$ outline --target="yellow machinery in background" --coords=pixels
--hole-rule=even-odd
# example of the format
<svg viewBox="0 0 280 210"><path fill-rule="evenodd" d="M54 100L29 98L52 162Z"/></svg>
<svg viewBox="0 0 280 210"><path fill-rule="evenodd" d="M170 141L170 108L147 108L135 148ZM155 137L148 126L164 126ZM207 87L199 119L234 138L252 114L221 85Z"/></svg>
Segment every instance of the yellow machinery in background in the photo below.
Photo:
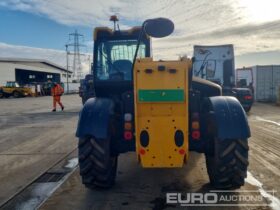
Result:
<svg viewBox="0 0 280 210"><path fill-rule="evenodd" d="M8 97L12 96L16 98L28 96L32 96L32 92L31 88L27 87L21 87L17 82L13 81L8 81L5 86L0 87L0 98L4 97Z"/></svg>
<svg viewBox="0 0 280 210"><path fill-rule="evenodd" d="M183 163L188 159L188 137L189 123L188 90L189 86L188 81L189 70L191 69L191 60L180 61L155 62L150 58L145 58L136 61L134 75L134 90L136 145L136 150L140 161L143 167L182 167Z"/></svg>

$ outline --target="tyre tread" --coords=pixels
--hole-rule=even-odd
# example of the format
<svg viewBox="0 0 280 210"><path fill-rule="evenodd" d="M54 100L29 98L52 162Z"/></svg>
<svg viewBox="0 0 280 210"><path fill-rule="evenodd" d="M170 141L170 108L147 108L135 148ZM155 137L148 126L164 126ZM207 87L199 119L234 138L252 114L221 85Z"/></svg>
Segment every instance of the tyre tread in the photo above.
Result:
<svg viewBox="0 0 280 210"><path fill-rule="evenodd" d="M88 188L108 188L112 187L115 181L117 164L117 157L111 157L110 152L110 142L106 140L95 139L91 137L87 137L79 139L79 156L80 176L81 174L83 184Z"/></svg>
<svg viewBox="0 0 280 210"><path fill-rule="evenodd" d="M216 188L221 189L234 189L239 188L244 184L244 180L247 175L247 168L249 164L248 159L248 151L249 149L248 144L248 140L241 140L239 139L235 140L231 140L223 139L225 140L215 139L214 141L216 150L212 156L206 154L207 169L211 184Z"/></svg>

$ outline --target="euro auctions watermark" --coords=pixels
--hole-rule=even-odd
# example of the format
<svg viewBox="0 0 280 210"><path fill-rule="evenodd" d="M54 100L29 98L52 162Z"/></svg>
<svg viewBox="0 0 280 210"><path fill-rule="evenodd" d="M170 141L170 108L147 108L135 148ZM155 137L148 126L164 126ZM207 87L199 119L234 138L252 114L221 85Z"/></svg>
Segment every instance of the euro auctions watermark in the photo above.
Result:
<svg viewBox="0 0 280 210"><path fill-rule="evenodd" d="M188 206L269 206L268 202L266 197L261 194L260 191L256 190L255 191L237 190L230 191L228 190L224 191L218 190L212 190L208 192L197 192L177 193L171 192L173 193L166 193L166 203L168 204L179 205L183 207ZM270 195L274 197L274 194L277 192L274 190L270 191L266 191Z"/></svg>

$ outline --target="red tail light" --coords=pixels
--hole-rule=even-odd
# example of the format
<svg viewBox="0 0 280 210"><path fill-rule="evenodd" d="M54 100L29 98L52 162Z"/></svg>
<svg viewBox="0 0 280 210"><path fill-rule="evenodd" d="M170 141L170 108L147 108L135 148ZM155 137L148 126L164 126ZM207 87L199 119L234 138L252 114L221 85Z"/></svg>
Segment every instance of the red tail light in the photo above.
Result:
<svg viewBox="0 0 280 210"><path fill-rule="evenodd" d="M132 117L133 117L131 113L126 113L124 116L124 122L125 120L124 127L124 139L127 140L132 140L133 138L133 132Z"/></svg>
<svg viewBox="0 0 280 210"><path fill-rule="evenodd" d="M191 135L194 140L199 140L200 138L200 125L199 120L200 118L199 113L192 113L191 131Z"/></svg>
<svg viewBox="0 0 280 210"><path fill-rule="evenodd" d="M252 96L248 95L244 96L244 99L249 100L253 99L252 98Z"/></svg>
<svg viewBox="0 0 280 210"><path fill-rule="evenodd" d="M131 131L126 131L125 130L124 135L125 140L131 140L133 137L133 135Z"/></svg>
<svg viewBox="0 0 280 210"><path fill-rule="evenodd" d="M184 149L180 149L179 152L179 154L184 155L185 154L185 150Z"/></svg>
<svg viewBox="0 0 280 210"><path fill-rule="evenodd" d="M146 152L142 147L139 151L140 155L145 155L145 151Z"/></svg>
<svg viewBox="0 0 280 210"><path fill-rule="evenodd" d="M196 130L192 132L192 137L195 141L196 140L200 139L200 131Z"/></svg>

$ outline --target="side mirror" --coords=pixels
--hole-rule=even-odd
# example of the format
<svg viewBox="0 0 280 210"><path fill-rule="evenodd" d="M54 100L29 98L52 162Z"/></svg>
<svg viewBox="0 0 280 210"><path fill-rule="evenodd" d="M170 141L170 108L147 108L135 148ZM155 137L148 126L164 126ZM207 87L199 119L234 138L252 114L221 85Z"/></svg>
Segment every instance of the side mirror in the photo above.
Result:
<svg viewBox="0 0 280 210"><path fill-rule="evenodd" d="M150 19L146 20L143 24L143 29L146 34L152 37L157 38L162 38L167 36L171 34L174 30L174 23L170 20L166 18L156 18L154 19Z"/></svg>
<svg viewBox="0 0 280 210"><path fill-rule="evenodd" d="M150 36L156 38L162 38L167 36L171 34L174 30L174 23L170 20L166 18L157 18L153 19L149 19L143 22L142 29L141 31L138 39L136 48L135 52L132 67L132 71L134 68L135 63L139 48L141 39L144 33L145 33Z"/></svg>

